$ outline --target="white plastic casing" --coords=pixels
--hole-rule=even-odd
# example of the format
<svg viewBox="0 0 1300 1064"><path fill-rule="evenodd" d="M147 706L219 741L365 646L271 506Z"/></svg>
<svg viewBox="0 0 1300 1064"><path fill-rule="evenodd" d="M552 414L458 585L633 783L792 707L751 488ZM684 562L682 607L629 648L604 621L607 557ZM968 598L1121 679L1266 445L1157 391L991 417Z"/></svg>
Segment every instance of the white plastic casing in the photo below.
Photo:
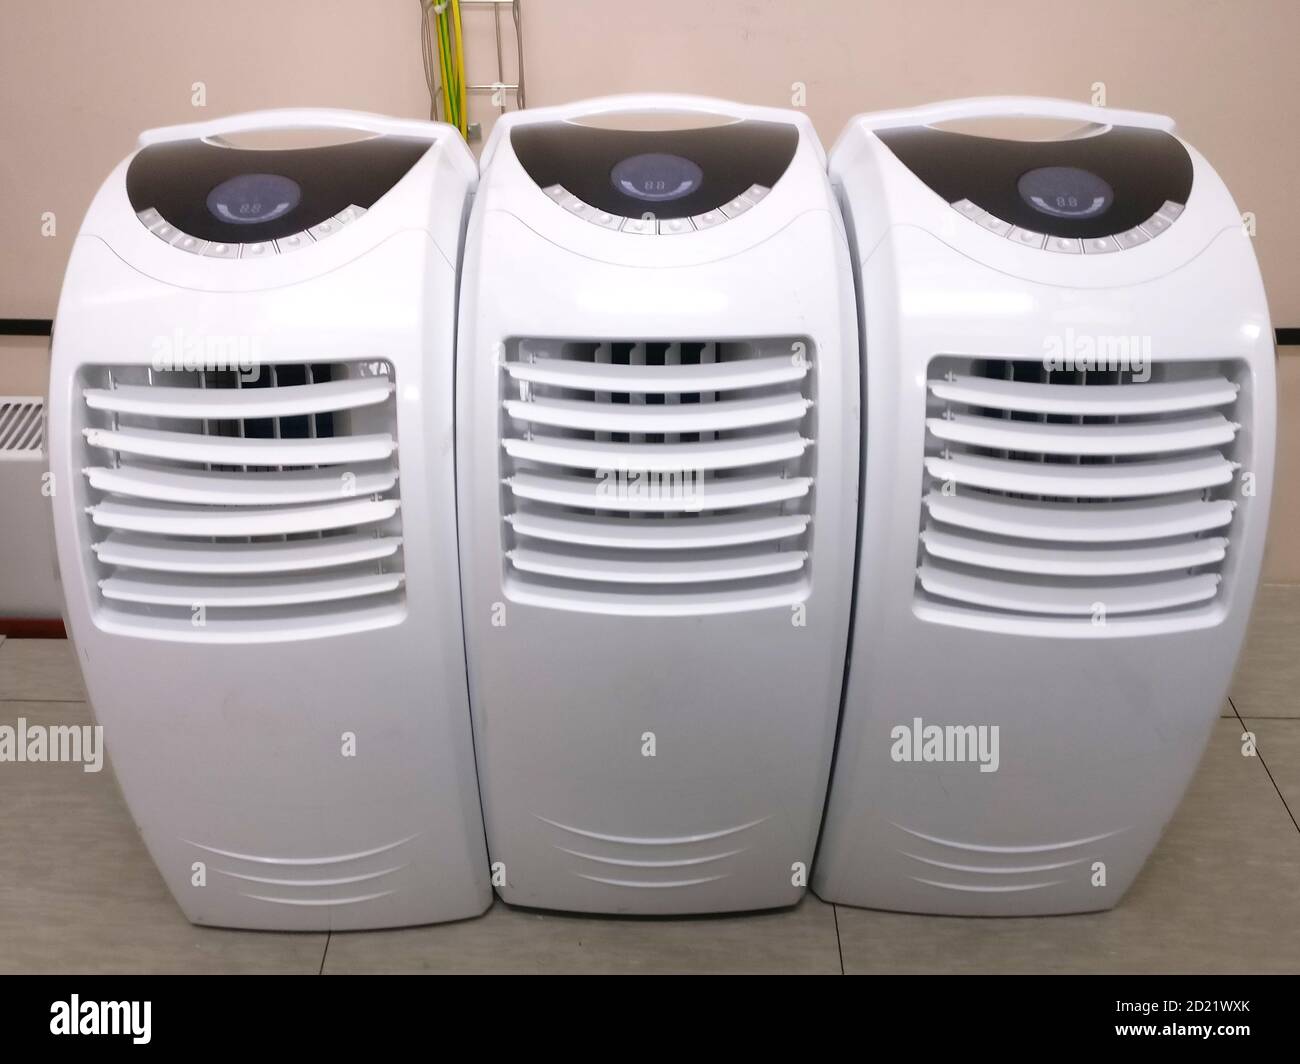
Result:
<svg viewBox="0 0 1300 1064"><path fill-rule="evenodd" d="M320 128L403 134L429 141L429 151L363 216L319 244L263 261L213 260L169 247L142 226L126 197L124 161L101 186L77 238L63 288L54 336L50 396L50 460L56 479L55 522L71 638L123 792L151 854L186 915L196 923L265 929L344 929L428 923L480 914L491 900L472 752L456 565L452 408L456 267L476 173L471 155L451 127L347 112L310 110L260 113L143 134L140 145L253 129ZM405 559L405 607L338 627L327 636L286 625L269 627L262 637L221 643L172 633L161 639L112 621L100 606L83 511L92 501L80 467L85 413L78 376L83 365L141 365L175 329L196 336L256 335L258 358L265 363L385 360L393 366Z"/></svg>
<svg viewBox="0 0 1300 1064"><path fill-rule="evenodd" d="M845 707L813 889L830 902L916 912L1009 915L1101 910L1114 905L1133 881L1186 788L1224 701L1257 584L1270 500L1275 436L1274 351L1263 286L1239 211L1213 168L1188 145L1195 173L1189 200L1175 224L1146 244L1109 255L1069 255L1019 247L962 217L902 164L874 130L979 116L1034 115L1173 130L1166 118L1030 99L964 101L853 119L831 154L830 173L848 223L864 323L866 418L863 506L855 616ZM1009 616L996 620L922 603L916 595L929 365L934 356L995 354L1042 362L1045 336L1067 330L1149 337L1154 360L1241 360L1237 442L1254 494L1233 483L1235 508L1220 594L1200 609L1140 618L1110 617L1101 625ZM894 727L911 728L915 717L931 726L1000 726L1000 767L985 774L973 763L917 763L893 759Z"/></svg>
<svg viewBox="0 0 1300 1064"><path fill-rule="evenodd" d="M458 494L466 633L477 752L491 860L505 875L498 893L511 904L610 913L676 913L745 910L794 904L801 896L818 829L834 735L848 618L859 435L857 332L847 245L814 132L804 115L687 96L616 97L506 116L493 130L467 238L458 347ZM801 602L719 614L705 607L670 617L561 609L511 596L503 562L500 349L513 338L544 337L607 340L717 340L790 336L811 340L817 461L810 588ZM514 154L508 133L520 124L633 112L721 115L793 124L800 136L791 166L757 207L714 228L681 236L638 236L604 229L569 214L532 182Z"/></svg>

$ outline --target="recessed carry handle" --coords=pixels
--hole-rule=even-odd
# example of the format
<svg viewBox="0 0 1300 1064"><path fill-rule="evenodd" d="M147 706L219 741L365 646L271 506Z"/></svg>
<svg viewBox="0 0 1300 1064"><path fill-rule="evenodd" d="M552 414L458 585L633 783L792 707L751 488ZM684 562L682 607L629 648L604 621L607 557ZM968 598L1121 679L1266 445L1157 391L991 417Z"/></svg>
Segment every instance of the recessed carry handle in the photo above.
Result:
<svg viewBox="0 0 1300 1064"><path fill-rule="evenodd" d="M1133 126L1173 133L1176 127L1173 118L1153 113L1100 107L1071 100L1046 97L1012 96L993 96L968 98L937 102L919 107L870 113L858 116L855 120L868 128L877 129L936 124L966 119L1012 117L1062 119L1103 126Z"/></svg>
<svg viewBox="0 0 1300 1064"><path fill-rule="evenodd" d="M771 111L772 109L743 104L718 98L687 94L666 93L662 94L644 93L614 95L557 105L523 112L530 117L541 111L547 112L549 118L571 118L620 113L663 113L688 112L729 116L739 119L752 116L756 112Z"/></svg>
<svg viewBox="0 0 1300 1064"><path fill-rule="evenodd" d="M210 139L228 134L268 130L348 130L411 137L433 141L455 130L443 123L397 118L365 112L325 108L285 108L242 113L198 122L155 128L141 133L138 142L140 147L181 140Z"/></svg>
<svg viewBox="0 0 1300 1064"><path fill-rule="evenodd" d="M744 104L719 98L675 93L634 93L608 96L539 108L509 112L498 119L480 158L481 168L487 167L507 130L515 126L534 122L565 121L602 115L627 113L646 114L696 113L734 118L788 123L797 126L805 139L810 142L824 165L824 152L809 118L805 113L778 108Z"/></svg>

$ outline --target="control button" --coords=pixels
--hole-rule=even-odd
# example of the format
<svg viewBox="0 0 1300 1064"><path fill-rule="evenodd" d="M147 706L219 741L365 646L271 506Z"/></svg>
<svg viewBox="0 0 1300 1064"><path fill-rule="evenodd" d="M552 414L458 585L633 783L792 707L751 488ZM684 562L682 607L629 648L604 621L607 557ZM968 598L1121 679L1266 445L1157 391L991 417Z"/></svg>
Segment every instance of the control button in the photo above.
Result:
<svg viewBox="0 0 1300 1064"><path fill-rule="evenodd" d="M689 218L684 217L680 218L668 219L659 221L658 226L658 232L662 235L668 235L693 232L694 228Z"/></svg>
<svg viewBox="0 0 1300 1064"><path fill-rule="evenodd" d="M621 216L613 214L593 208L592 212L588 215L586 220L592 223L607 229L616 230L620 229L625 219Z"/></svg>
<svg viewBox="0 0 1300 1064"><path fill-rule="evenodd" d="M1079 239L1057 236L1049 236L1046 243L1046 249L1054 252L1072 254L1078 254L1082 253L1081 243Z"/></svg>
<svg viewBox="0 0 1300 1064"><path fill-rule="evenodd" d="M1177 219L1185 209L1185 205L1170 201L1166 201L1163 206L1157 212L1172 221Z"/></svg>
<svg viewBox="0 0 1300 1064"><path fill-rule="evenodd" d="M1124 232L1116 234L1114 238L1117 244L1123 249L1131 248L1147 242L1151 239L1139 226L1134 228Z"/></svg>
<svg viewBox="0 0 1300 1064"><path fill-rule="evenodd" d="M699 215L692 216L691 220L696 230L705 230L722 223L727 220L727 216L720 209L714 209Z"/></svg>
<svg viewBox="0 0 1300 1064"><path fill-rule="evenodd" d="M979 225L998 236L1007 236L1012 228L1011 224L996 217L986 211L981 210L981 214L974 219Z"/></svg>
<svg viewBox="0 0 1300 1064"><path fill-rule="evenodd" d="M163 223L152 228L150 231L160 239L169 244L173 243L183 235L179 230L167 223Z"/></svg>
<svg viewBox="0 0 1300 1064"><path fill-rule="evenodd" d="M567 194L564 198L558 201L562 207L579 218L587 218L593 213L595 209L577 197L572 195Z"/></svg>
<svg viewBox="0 0 1300 1064"><path fill-rule="evenodd" d="M628 218L623 220L621 231L625 233L652 235L656 233L656 225L654 218Z"/></svg>
<svg viewBox="0 0 1300 1064"><path fill-rule="evenodd" d="M720 209L727 218L735 218L747 211L754 205L742 195L722 205Z"/></svg>
<svg viewBox="0 0 1300 1064"><path fill-rule="evenodd" d="M1119 246L1113 237L1087 238L1083 240L1084 252L1090 254L1112 253L1119 250Z"/></svg>
<svg viewBox="0 0 1300 1064"><path fill-rule="evenodd" d="M313 242L312 237L305 231L278 238L275 242L280 253L285 253L305 247Z"/></svg>
<svg viewBox="0 0 1300 1064"><path fill-rule="evenodd" d="M755 204L759 203L770 191L770 188L757 184L753 184L742 194L744 198Z"/></svg>
<svg viewBox="0 0 1300 1064"><path fill-rule="evenodd" d="M315 240L320 240L340 230L342 227L341 223L332 218L328 218L320 223L309 228L308 231Z"/></svg>
<svg viewBox="0 0 1300 1064"><path fill-rule="evenodd" d="M1008 235L1008 239L1019 245L1040 249L1044 247L1046 238L1045 234L1040 233L1018 227L1013 227Z"/></svg>
<svg viewBox="0 0 1300 1064"><path fill-rule="evenodd" d="M972 220L978 220L980 216L984 213L983 209L968 199L962 199L951 204L954 209L966 217Z"/></svg>
<svg viewBox="0 0 1300 1064"><path fill-rule="evenodd" d="M556 184L544 188L543 191L546 195L555 201L560 202L566 197L570 195L563 186Z"/></svg>
<svg viewBox="0 0 1300 1064"><path fill-rule="evenodd" d="M177 248L194 254L201 254L207 245L207 241L191 236L183 234L180 238L174 241L172 245Z"/></svg>
<svg viewBox="0 0 1300 1064"><path fill-rule="evenodd" d="M241 246L241 259L267 258L278 253L274 241L247 243Z"/></svg>
<svg viewBox="0 0 1300 1064"><path fill-rule="evenodd" d="M366 213L366 209L354 204L344 209L334 216L335 220L341 225L346 225L357 220Z"/></svg>
<svg viewBox="0 0 1300 1064"><path fill-rule="evenodd" d="M155 208L150 208L144 211L138 212L137 217L145 227L151 230L160 225L164 224L164 220L159 212Z"/></svg>
<svg viewBox="0 0 1300 1064"><path fill-rule="evenodd" d="M204 257L215 258L237 259L240 255L240 245L233 243L209 242L207 246L202 253Z"/></svg>
<svg viewBox="0 0 1300 1064"><path fill-rule="evenodd" d="M1142 224L1141 228L1150 236L1153 237L1158 235L1166 230L1172 225L1172 221L1158 212Z"/></svg>

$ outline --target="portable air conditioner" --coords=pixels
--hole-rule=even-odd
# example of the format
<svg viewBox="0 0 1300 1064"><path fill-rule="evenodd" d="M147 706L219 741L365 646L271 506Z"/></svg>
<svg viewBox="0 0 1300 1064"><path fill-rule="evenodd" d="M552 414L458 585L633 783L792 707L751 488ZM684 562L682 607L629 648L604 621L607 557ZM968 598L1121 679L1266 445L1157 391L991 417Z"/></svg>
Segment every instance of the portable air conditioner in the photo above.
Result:
<svg viewBox="0 0 1300 1064"><path fill-rule="evenodd" d="M54 550L45 447L45 400L39 396L0 396L0 618L51 619L60 617L62 608Z"/></svg>
<svg viewBox="0 0 1300 1064"><path fill-rule="evenodd" d="M856 321L846 240L813 128L799 113L679 96L627 96L507 115L486 147L466 245L457 372L457 483L471 704L494 885L508 902L555 909L615 913L681 913L783 907L801 898L821 816L841 685L851 583L859 423Z"/></svg>
<svg viewBox="0 0 1300 1064"><path fill-rule="evenodd" d="M100 189L75 244L58 310L51 377L51 464L56 477L56 529L71 631L90 696L127 802L170 889L194 922L250 928L339 929L424 923L479 914L491 899L472 753L456 565L452 401L457 260L476 173L471 154L450 127L347 112L306 110L263 112L149 132ZM307 136L328 143L285 148Z"/></svg>
<svg viewBox="0 0 1300 1064"><path fill-rule="evenodd" d="M1174 811L1222 707L1256 586L1267 519L1274 455L1274 357L1264 291L1241 215L1218 176L1163 117L1036 99L982 99L856 118L831 154L831 174L852 235L864 327L867 411L865 482L854 627L840 739L814 886L826 900L887 909L954 914L1036 914L1106 909L1122 897ZM1089 124L1066 140L1004 140L935 128L936 124L980 116L1066 119Z"/></svg>

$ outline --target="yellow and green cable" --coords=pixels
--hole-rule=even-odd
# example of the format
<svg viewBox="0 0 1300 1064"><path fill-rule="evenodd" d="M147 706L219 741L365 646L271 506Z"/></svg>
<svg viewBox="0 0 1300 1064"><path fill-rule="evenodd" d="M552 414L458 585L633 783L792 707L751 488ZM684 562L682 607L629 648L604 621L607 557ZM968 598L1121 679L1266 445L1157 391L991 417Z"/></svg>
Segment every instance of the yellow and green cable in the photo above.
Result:
<svg viewBox="0 0 1300 1064"><path fill-rule="evenodd" d="M464 136L468 136L467 78L465 74L464 49L459 0L427 0L427 16L431 18L437 53L439 77L442 89L444 120L458 128Z"/></svg>

